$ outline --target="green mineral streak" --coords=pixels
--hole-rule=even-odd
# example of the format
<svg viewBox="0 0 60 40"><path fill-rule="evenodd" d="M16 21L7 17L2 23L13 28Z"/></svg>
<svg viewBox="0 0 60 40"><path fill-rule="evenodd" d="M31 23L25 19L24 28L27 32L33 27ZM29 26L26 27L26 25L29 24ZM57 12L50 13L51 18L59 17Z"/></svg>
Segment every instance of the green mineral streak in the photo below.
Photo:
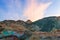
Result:
<svg viewBox="0 0 60 40"><path fill-rule="evenodd" d="M13 31L11 31L3 30L2 34L5 36L12 35L13 35Z"/></svg>

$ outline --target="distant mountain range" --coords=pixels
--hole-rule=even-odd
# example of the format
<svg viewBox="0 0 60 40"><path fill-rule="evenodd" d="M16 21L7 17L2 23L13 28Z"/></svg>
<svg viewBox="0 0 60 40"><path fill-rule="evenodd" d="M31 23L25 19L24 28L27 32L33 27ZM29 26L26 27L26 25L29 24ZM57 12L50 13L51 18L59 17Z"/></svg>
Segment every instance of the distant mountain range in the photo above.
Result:
<svg viewBox="0 0 60 40"><path fill-rule="evenodd" d="M56 29L60 29L60 17L52 16L50 17L46 17L42 19L38 20L34 22L33 22L29 20L25 22L21 20L13 21L15 20L8 20L0 21L0 24L4 24L8 26L10 26L10 24L22 25L23 27L31 31L38 31L49 32L53 30L55 28Z"/></svg>

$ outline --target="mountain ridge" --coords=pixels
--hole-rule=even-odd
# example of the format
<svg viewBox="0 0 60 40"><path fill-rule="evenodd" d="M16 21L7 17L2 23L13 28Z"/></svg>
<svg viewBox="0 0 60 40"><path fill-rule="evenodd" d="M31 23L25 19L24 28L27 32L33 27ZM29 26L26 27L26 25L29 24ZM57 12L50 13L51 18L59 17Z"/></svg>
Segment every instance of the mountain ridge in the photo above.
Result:
<svg viewBox="0 0 60 40"><path fill-rule="evenodd" d="M18 20L16 21L12 20L8 20L0 21L0 25L3 24L8 25L6 26L10 26L11 24L15 25L13 24L20 25L21 25L25 28L31 31L38 31L49 32L53 30L53 28L60 29L59 25L60 27L60 22L59 24L60 20L60 16L56 17L57 16L52 16L50 17L46 17L42 19L40 19L36 21L32 22L31 20L27 20L26 22L22 20Z"/></svg>

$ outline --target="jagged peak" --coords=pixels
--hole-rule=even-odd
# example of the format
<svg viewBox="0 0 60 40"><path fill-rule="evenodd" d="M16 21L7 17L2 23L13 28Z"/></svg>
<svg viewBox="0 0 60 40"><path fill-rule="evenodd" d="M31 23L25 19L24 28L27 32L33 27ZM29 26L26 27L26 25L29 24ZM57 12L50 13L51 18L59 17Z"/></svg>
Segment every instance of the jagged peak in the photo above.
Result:
<svg viewBox="0 0 60 40"><path fill-rule="evenodd" d="M33 22L31 20L27 20L26 23L31 24Z"/></svg>

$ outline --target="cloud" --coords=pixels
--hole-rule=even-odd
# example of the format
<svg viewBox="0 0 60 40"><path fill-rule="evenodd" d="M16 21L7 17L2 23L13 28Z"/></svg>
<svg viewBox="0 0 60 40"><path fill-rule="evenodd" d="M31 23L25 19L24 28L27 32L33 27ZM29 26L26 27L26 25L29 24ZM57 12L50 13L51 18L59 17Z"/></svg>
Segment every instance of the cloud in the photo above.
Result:
<svg viewBox="0 0 60 40"><path fill-rule="evenodd" d="M1 14L2 13L3 13L2 17L3 15L3 19L10 20L16 20L21 19L19 14L21 13L21 6L22 8L20 1L21 0L6 0L2 2L6 3L5 4L7 9L7 11L4 11L4 10L0 8L0 10L2 10Z"/></svg>
<svg viewBox="0 0 60 40"><path fill-rule="evenodd" d="M46 11L46 10L51 3L51 2L47 2L47 3L46 2L44 3L44 1L39 3L36 0L23 0L26 1L26 4L25 3L24 4L22 0L2 0L4 4L6 6L6 9L5 10L0 8L1 11L0 11L0 14L3 14L1 15L3 17L2 19L4 19L4 20L7 19L7 20L19 20L20 19L21 20L22 19L22 20L26 20L29 19L33 21L40 19L44 17L44 11ZM22 4L21 1L22 1ZM23 5L22 5L23 4ZM6 11L5 11L6 10Z"/></svg>
<svg viewBox="0 0 60 40"><path fill-rule="evenodd" d="M27 7L24 11L24 16L28 17L26 18L31 20L34 21L35 21L44 17L44 13L49 6L49 4L50 6L52 2L43 3L37 4L38 3L34 0L29 0L31 1L28 0L28 6Z"/></svg>
<svg viewBox="0 0 60 40"><path fill-rule="evenodd" d="M58 16L56 17L60 16L60 13L57 13L49 15L46 17L51 16Z"/></svg>

